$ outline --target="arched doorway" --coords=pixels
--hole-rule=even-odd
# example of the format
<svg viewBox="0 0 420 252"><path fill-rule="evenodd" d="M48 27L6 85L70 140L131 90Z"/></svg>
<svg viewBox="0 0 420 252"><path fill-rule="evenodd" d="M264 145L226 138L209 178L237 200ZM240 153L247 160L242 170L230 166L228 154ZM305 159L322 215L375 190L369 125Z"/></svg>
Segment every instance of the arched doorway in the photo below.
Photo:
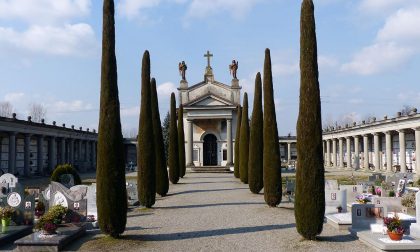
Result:
<svg viewBox="0 0 420 252"><path fill-rule="evenodd" d="M206 166L216 166L217 164L217 139L215 135L211 134L207 134L204 138L203 149L203 165Z"/></svg>

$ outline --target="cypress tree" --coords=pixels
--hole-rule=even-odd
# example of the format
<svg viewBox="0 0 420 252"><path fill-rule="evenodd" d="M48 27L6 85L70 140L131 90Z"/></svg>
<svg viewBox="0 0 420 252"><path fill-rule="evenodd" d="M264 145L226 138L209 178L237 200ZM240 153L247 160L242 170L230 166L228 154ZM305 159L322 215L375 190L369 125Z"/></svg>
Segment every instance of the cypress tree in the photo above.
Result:
<svg viewBox="0 0 420 252"><path fill-rule="evenodd" d="M167 112L162 125L162 131L164 144L165 156L166 163L168 164L168 158L169 140L169 129L170 119L170 115L169 111Z"/></svg>
<svg viewBox="0 0 420 252"><path fill-rule="evenodd" d="M114 4L113 0L104 0L103 9L102 51L101 74L100 108L98 134L97 169L97 174L96 178L97 186L97 196L98 220L101 231L113 237L119 237L124 232L127 218L127 198L125 174L124 153L123 138L121 128L117 78L117 65L115 53L115 45Z"/></svg>
<svg viewBox="0 0 420 252"><path fill-rule="evenodd" d="M262 87L261 74L257 72L255 83L255 87L253 109L251 121L250 133L249 152L248 175L249 187L252 193L258 194L262 190L263 186L263 122L262 99Z"/></svg>
<svg viewBox="0 0 420 252"><path fill-rule="evenodd" d="M265 53L263 89L264 93L263 137L264 147L263 153L264 195L265 201L269 206L274 207L278 205L281 201L282 193L281 168L278 133L275 108L273 90L272 72L270 50L266 49Z"/></svg>
<svg viewBox="0 0 420 252"><path fill-rule="evenodd" d="M168 149L169 155L168 159L169 167L169 179L173 184L177 184L179 180L180 169L179 168L179 161L178 138L176 110L176 107L175 94L173 93L172 92L171 97L170 117L169 136L169 151Z"/></svg>
<svg viewBox="0 0 420 252"><path fill-rule="evenodd" d="M150 59L149 52L145 51L142 61L141 90L141 100L139 124L137 156L138 174L137 178L138 182L138 192L140 204L148 208L154 205L156 192L156 166L154 141L153 120L152 114L151 91L150 68Z"/></svg>
<svg viewBox="0 0 420 252"><path fill-rule="evenodd" d="M184 105L180 104L178 112L178 138L179 148L178 146L179 152L179 159L180 177L182 178L185 176L186 172L186 168L185 149L185 137L184 133L183 114L183 106Z"/></svg>
<svg viewBox="0 0 420 252"><path fill-rule="evenodd" d="M299 114L297 124L297 154L298 152L296 179L295 212L296 225L298 233L306 239L313 240L316 236L322 232L324 219L325 207L324 170L323 162L322 145L321 104L318 76L317 49L316 33L314 11L314 6L312 0L303 0L301 10L300 65L301 80L300 91Z"/></svg>
<svg viewBox="0 0 420 252"><path fill-rule="evenodd" d="M237 107L237 113L236 124L237 122L236 129L235 143L234 150L234 175L236 178L240 178L240 174L239 167L240 163L239 152L240 134L241 122L241 107L239 104Z"/></svg>
<svg viewBox="0 0 420 252"><path fill-rule="evenodd" d="M241 121L240 138L239 153L240 165L239 163L240 179L241 181L246 184L248 183L248 169L249 147L249 130L248 107L248 97L246 91L244 94L244 98L242 112Z"/></svg>
<svg viewBox="0 0 420 252"><path fill-rule="evenodd" d="M154 141L155 160L156 166L156 191L159 195L164 196L168 193L169 187L169 181L166 160L164 148L164 143L160 118L158 100L156 86L156 82L154 78L152 78L151 82L152 94L151 92L152 114L153 131Z"/></svg>

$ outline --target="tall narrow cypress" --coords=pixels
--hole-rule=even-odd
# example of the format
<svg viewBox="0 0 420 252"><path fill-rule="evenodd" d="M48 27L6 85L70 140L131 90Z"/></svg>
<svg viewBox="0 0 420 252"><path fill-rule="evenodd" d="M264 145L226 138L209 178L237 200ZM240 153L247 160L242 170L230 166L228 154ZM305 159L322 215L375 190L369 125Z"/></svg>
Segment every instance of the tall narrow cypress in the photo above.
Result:
<svg viewBox="0 0 420 252"><path fill-rule="evenodd" d="M152 78L151 83L151 101L153 130L154 142L155 159L156 169L156 192L162 196L166 196L168 192L169 188L169 181L166 160L164 147L164 143L160 118L158 100L156 86L156 82L154 78Z"/></svg>
<svg viewBox="0 0 420 252"><path fill-rule="evenodd" d="M242 112L241 121L240 138L239 153L240 165L239 163L240 171L240 179L243 183L247 184L248 182L248 169L249 147L249 129L248 106L248 97L246 91L244 94L244 98Z"/></svg>
<svg viewBox="0 0 420 252"><path fill-rule="evenodd" d="M185 136L184 132L183 115L183 106L184 105L180 104L178 112L178 140L179 148L178 146L179 152L179 158L180 176L181 178L185 176L186 172L186 168L185 149Z"/></svg>
<svg viewBox="0 0 420 252"><path fill-rule="evenodd" d="M255 87L253 109L251 121L250 133L249 152L248 175L249 189L250 187L251 192L257 194L262 190L263 186L263 122L262 99L262 87L261 74L257 73L255 81Z"/></svg>
<svg viewBox="0 0 420 252"><path fill-rule="evenodd" d="M178 138L177 124L176 109L176 105L175 94L173 93L172 92L171 97L170 117L169 136L169 151L168 149L169 155L168 161L169 165L169 179L173 184L177 184L179 180L180 169L179 168L179 161Z"/></svg>
<svg viewBox="0 0 420 252"><path fill-rule="evenodd" d="M322 232L324 219L325 205L324 172L323 159L321 111L320 91L318 77L317 49L316 30L315 26L314 7L312 0L303 0L301 10L301 17L300 58L300 71L301 75L299 113L297 124L297 161L296 184L295 207L295 215L297 231L306 239L313 240Z"/></svg>
<svg viewBox="0 0 420 252"><path fill-rule="evenodd" d="M269 206L274 207L278 205L281 201L282 193L281 168L278 134L273 89L272 71L271 62L270 50L266 49L265 53L263 89L264 93L263 140L264 142L263 159L264 189L264 195L265 201Z"/></svg>
<svg viewBox="0 0 420 252"><path fill-rule="evenodd" d="M141 100L138 135L137 161L138 169L138 174L137 178L138 182L138 192L140 204L150 209L155 204L156 186L156 166L153 131L153 120L152 113L151 92L150 67L150 56L148 51L145 51L143 56L142 63L141 86Z"/></svg>
<svg viewBox="0 0 420 252"><path fill-rule="evenodd" d="M124 232L127 218L127 195L126 188L123 138L121 128L117 78L117 65L115 53L115 37L114 4L113 0L104 0L103 9L102 51L101 74L100 108L98 134L97 169L96 184L97 182L97 198L98 220L101 231L113 237L119 237Z"/></svg>
<svg viewBox="0 0 420 252"><path fill-rule="evenodd" d="M237 113L236 124L237 122L236 129L235 143L234 150L234 175L236 178L240 178L240 174L239 167L240 163L239 152L240 138L241 118L242 113L241 108L241 107L239 104L237 107Z"/></svg>

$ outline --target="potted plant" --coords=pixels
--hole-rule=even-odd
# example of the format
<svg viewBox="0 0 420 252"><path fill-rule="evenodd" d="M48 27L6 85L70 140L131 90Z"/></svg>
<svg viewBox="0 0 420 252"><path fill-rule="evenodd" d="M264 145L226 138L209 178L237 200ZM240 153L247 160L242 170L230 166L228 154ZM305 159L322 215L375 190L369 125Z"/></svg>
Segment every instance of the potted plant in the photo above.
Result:
<svg viewBox="0 0 420 252"><path fill-rule="evenodd" d="M14 210L14 209L8 206L4 207L0 207L0 213L2 224L2 226L9 226L10 224L11 217L13 216Z"/></svg>
<svg viewBox="0 0 420 252"><path fill-rule="evenodd" d="M391 197L395 197L395 193L392 189L391 192L390 190L388 196Z"/></svg>
<svg viewBox="0 0 420 252"><path fill-rule="evenodd" d="M55 232L58 227L63 221L68 212L68 209L60 205L56 205L56 206L51 207L48 212L43 215L36 224L35 229L43 231L42 232L42 233L48 235L55 234Z"/></svg>
<svg viewBox="0 0 420 252"><path fill-rule="evenodd" d="M341 213L343 209L341 205L339 206L337 206L338 213Z"/></svg>
<svg viewBox="0 0 420 252"><path fill-rule="evenodd" d="M380 197L382 195L382 191L380 187L376 187L375 190L376 195Z"/></svg>
<svg viewBox="0 0 420 252"><path fill-rule="evenodd" d="M396 216L392 217L384 217L384 223L387 228L387 232L390 239L393 240L397 241L402 240L404 229L402 225L401 220Z"/></svg>

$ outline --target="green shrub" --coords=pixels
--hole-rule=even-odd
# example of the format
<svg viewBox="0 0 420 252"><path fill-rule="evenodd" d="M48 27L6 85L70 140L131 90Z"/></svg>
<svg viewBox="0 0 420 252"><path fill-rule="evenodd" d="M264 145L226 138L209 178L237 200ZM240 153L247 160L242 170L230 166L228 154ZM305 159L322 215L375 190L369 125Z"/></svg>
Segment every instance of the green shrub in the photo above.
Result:
<svg viewBox="0 0 420 252"><path fill-rule="evenodd" d="M62 165L58 165L51 175L51 181L62 183L65 183L65 181L60 181L60 177L65 174L69 174L73 175L75 185L80 185L81 183L82 182L80 177L76 170L77 169L72 168L74 167L70 164L60 164Z"/></svg>
<svg viewBox="0 0 420 252"><path fill-rule="evenodd" d="M401 200L402 205L409 208L415 208L416 204L416 193L414 192L409 192L403 196Z"/></svg>
<svg viewBox="0 0 420 252"><path fill-rule="evenodd" d="M53 223L57 225L62 223L65 219L66 216L69 212L68 208L64 207L60 205L55 205L48 210L48 212L43 215L36 224L35 229L39 230L43 228L43 226L47 223Z"/></svg>
<svg viewBox="0 0 420 252"><path fill-rule="evenodd" d="M395 193L392 189L390 192L389 190L388 196L391 197L395 197Z"/></svg>

